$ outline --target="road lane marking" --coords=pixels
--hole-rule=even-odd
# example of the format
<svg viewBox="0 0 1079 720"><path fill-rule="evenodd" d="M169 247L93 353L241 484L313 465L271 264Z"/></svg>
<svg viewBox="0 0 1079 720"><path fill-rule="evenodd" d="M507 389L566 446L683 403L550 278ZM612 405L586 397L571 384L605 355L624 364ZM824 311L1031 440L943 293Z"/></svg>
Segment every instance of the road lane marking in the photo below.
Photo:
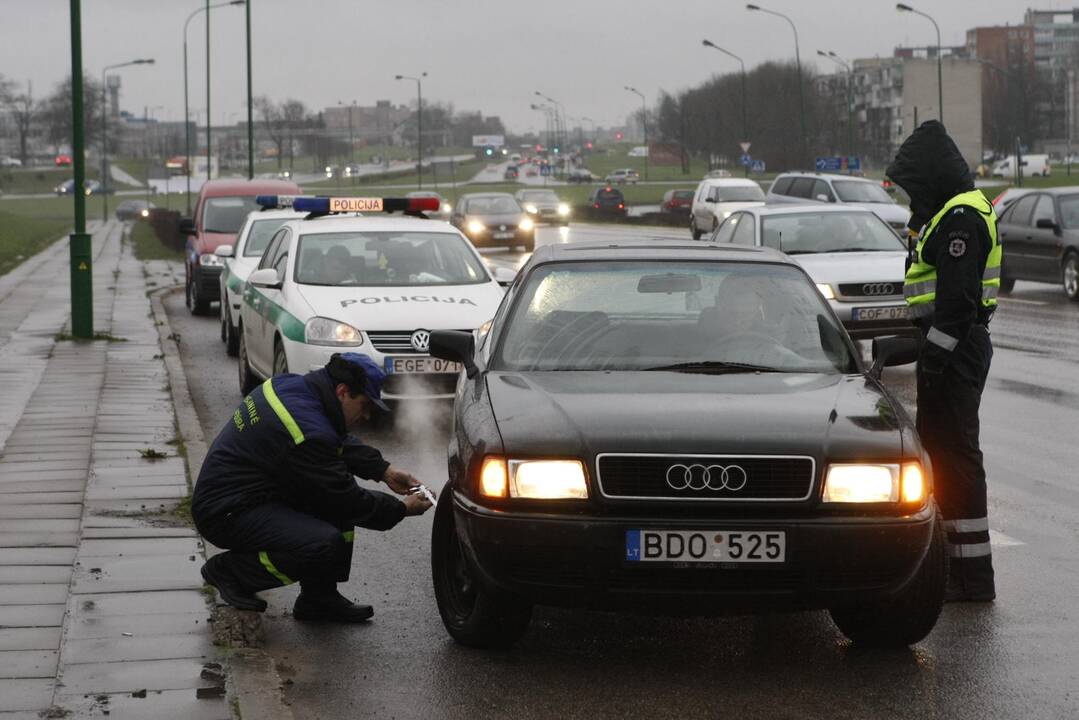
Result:
<svg viewBox="0 0 1079 720"><path fill-rule="evenodd" d="M1011 303L1016 303L1040 306L1044 306L1050 304L1046 301L1026 300L1026 299L998 297L998 302Z"/></svg>
<svg viewBox="0 0 1079 720"><path fill-rule="evenodd" d="M1003 533L991 529L989 532L991 545L995 547L999 547L1020 546L1025 544L1025 543Z"/></svg>

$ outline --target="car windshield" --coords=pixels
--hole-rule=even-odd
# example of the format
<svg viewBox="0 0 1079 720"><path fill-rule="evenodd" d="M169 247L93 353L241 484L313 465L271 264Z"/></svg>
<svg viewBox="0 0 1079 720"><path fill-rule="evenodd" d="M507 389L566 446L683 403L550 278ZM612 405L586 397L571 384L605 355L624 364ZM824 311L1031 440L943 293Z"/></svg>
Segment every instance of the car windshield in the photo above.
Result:
<svg viewBox="0 0 1079 720"><path fill-rule="evenodd" d="M203 232L225 233L232 234L238 233L249 213L261 209L255 202L255 196L242 196L238 197L213 197L206 200L203 212Z"/></svg>
<svg viewBox="0 0 1079 720"><path fill-rule="evenodd" d="M560 201L553 191L527 191L522 193L522 199L527 202L556 203Z"/></svg>
<svg viewBox="0 0 1079 720"><path fill-rule="evenodd" d="M764 202L765 196L759 186L721 186L718 188L719 196L719 202Z"/></svg>
<svg viewBox="0 0 1079 720"><path fill-rule="evenodd" d="M520 213L521 209L517 202L511 197L489 197L485 198L475 198L468 200L466 213L474 214L501 214Z"/></svg>
<svg viewBox="0 0 1079 720"><path fill-rule="evenodd" d="M244 246L243 253L244 257L261 257L274 234L288 218L277 218L254 221Z"/></svg>
<svg viewBox="0 0 1079 720"><path fill-rule="evenodd" d="M832 184L840 200L846 202L884 203L891 204L895 202L892 198L879 184L871 182L848 181L836 180Z"/></svg>
<svg viewBox="0 0 1079 720"><path fill-rule="evenodd" d="M596 199L608 199L621 201L623 196L620 191L609 189L605 189L596 191Z"/></svg>
<svg viewBox="0 0 1079 720"><path fill-rule="evenodd" d="M505 321L492 368L517 371L621 371L666 370L692 372L764 371L829 373L852 372L855 365L841 329L810 280L796 267L748 263L706 262L608 261L554 263L538 267L527 279Z"/></svg>
<svg viewBox="0 0 1079 720"><path fill-rule="evenodd" d="M1071 229L1079 227L1079 195L1072 194L1070 195L1062 195L1058 199L1063 227Z"/></svg>
<svg viewBox="0 0 1079 720"><path fill-rule="evenodd" d="M294 276L297 283L307 285L350 286L429 286L474 284L487 282L489 277L481 262L470 250L465 240L455 233L435 232L335 232L300 235Z"/></svg>
<svg viewBox="0 0 1079 720"><path fill-rule="evenodd" d="M811 212L766 216L761 219L762 242L765 246L774 248L791 255L801 254L872 251L904 251L905 247L899 237L871 211L856 212Z"/></svg>

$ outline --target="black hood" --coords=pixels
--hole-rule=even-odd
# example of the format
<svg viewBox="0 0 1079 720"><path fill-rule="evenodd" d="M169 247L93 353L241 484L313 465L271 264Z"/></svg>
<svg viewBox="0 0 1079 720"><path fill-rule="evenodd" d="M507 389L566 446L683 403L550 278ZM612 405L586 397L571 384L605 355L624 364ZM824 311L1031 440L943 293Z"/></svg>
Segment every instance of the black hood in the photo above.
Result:
<svg viewBox="0 0 1079 720"><path fill-rule="evenodd" d="M886 175L910 196L912 216L907 226L917 231L934 216L954 195L974 189L973 179L968 165L941 123L935 119L923 123L903 142L895 158L886 171Z"/></svg>

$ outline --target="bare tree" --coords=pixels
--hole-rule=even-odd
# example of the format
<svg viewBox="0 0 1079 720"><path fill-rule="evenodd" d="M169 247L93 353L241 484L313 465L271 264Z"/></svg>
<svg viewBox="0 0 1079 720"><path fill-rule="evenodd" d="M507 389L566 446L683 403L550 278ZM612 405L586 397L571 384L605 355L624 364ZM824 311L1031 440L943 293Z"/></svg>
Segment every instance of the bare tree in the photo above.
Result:
<svg viewBox="0 0 1079 720"><path fill-rule="evenodd" d="M297 130L304 128L308 120L308 112L305 105L301 101L294 99L288 99L281 106L280 110L287 136L289 160L289 169L293 170L295 144L294 139Z"/></svg>
<svg viewBox="0 0 1079 720"><path fill-rule="evenodd" d="M55 144L72 143L72 83L70 76L58 85L54 92L43 101L39 109L39 116L45 127L48 141ZM103 98L101 84L89 76L85 76L83 81L84 111L84 135L87 145L100 140L102 124L101 111Z"/></svg>
<svg viewBox="0 0 1079 720"><path fill-rule="evenodd" d="M4 102L9 108L14 119L19 141L19 157L23 165L28 165L28 140L32 127L40 112L39 103L33 99L32 86L28 81L26 93L15 94L9 91L0 90L3 95Z"/></svg>
<svg viewBox="0 0 1079 720"><path fill-rule="evenodd" d="M261 120L266 133L277 149L277 166L280 171L282 167L284 150L284 145L286 138L284 116L280 107L267 96L260 96L254 100L255 108Z"/></svg>

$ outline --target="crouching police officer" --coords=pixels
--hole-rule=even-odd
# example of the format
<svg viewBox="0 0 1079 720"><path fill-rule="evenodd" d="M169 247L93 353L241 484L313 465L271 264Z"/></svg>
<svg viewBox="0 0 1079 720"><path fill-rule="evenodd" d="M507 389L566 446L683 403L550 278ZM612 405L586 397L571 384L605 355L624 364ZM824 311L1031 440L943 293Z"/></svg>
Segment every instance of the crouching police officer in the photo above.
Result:
<svg viewBox="0 0 1079 720"><path fill-rule="evenodd" d="M347 434L369 419L372 405L387 409L380 398L385 372L365 354L334 354L326 367L302 376L289 374L273 377L248 395L210 447L195 487L191 509L198 531L213 544L228 550L209 559L202 569L203 578L234 608L262 612L267 604L254 593L299 581L301 590L293 609L295 619L363 622L373 615L371 606L354 604L337 592L336 584L349 578L355 527L389 531L407 515L420 515L432 505L423 495L409 492L421 484L412 476L389 465L376 449L359 443ZM386 493L362 489L352 476L385 482L403 501Z"/></svg>
<svg viewBox="0 0 1079 720"><path fill-rule="evenodd" d="M937 498L945 521L950 559L948 601L990 601L996 598L987 513L987 493L982 453L979 444L979 407L992 355L988 324L997 305L1002 255L993 208L980 191L975 190L969 167L939 121L922 123L902 145L885 173L911 197L911 230L923 229L909 260L904 289L913 320L923 331L924 343L917 367L917 429L933 463Z"/></svg>

